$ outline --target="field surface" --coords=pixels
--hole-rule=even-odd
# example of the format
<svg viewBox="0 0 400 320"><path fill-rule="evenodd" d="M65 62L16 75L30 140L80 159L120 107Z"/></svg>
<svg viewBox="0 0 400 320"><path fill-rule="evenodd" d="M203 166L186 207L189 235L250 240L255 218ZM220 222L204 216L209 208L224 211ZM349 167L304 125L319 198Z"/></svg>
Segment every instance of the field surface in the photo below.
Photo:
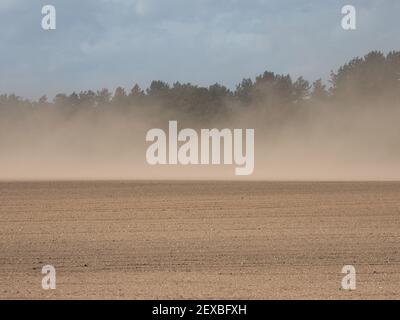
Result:
<svg viewBox="0 0 400 320"><path fill-rule="evenodd" d="M400 299L400 183L392 182L152 182L116 182L0 182L0 299L18 298L81 299L103 298L118 299L377 299ZM353 265L357 270L356 291L341 290L342 269L343 265ZM57 272L56 290L43 290L41 268L48 264L53 265Z"/></svg>

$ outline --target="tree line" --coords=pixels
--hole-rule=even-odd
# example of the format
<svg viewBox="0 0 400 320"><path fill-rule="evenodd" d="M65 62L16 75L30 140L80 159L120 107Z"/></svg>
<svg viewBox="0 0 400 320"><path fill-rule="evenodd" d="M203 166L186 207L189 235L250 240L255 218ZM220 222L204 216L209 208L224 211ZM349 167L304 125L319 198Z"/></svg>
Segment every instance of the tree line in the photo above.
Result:
<svg viewBox="0 0 400 320"><path fill-rule="evenodd" d="M245 78L232 90L223 85L218 83L205 87L184 83L176 82L171 85L163 81L153 81L147 89L142 89L137 83L130 91L119 86L113 93L107 89L82 91L69 94L61 93L57 94L52 101L48 101L47 96L43 96L39 99L34 101L22 98L14 94L0 94L0 113L18 113L35 109L41 109L46 110L55 108L72 114L81 110L117 110L121 112L129 110L133 112L139 108L150 108L155 105L171 112L184 114L197 119L208 119L229 114L234 107L244 111L250 108L259 108L267 110L280 110L287 112L300 106L314 106L322 103L327 104L347 106L356 103L374 103L378 105L389 102L397 107L400 103L400 51L393 51L386 54L379 51L373 51L362 57L357 57L340 67L336 72L332 71L327 85L320 78L312 83L302 77L293 80L290 75L284 75L266 71L254 79Z"/></svg>

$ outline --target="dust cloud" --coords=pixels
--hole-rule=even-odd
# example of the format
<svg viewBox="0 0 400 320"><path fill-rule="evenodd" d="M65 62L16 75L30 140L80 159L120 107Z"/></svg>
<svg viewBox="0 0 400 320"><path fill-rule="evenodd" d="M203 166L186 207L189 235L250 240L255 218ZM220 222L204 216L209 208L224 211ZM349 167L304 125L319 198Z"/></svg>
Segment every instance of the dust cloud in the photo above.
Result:
<svg viewBox="0 0 400 320"><path fill-rule="evenodd" d="M106 88L96 92L90 90L68 95L58 93L50 103L45 96L34 102L11 95L0 95L0 180L117 179L213 179L236 180L400 180L400 80L400 51L385 53L373 51L361 58L355 58L332 73L329 87L319 79L311 84L300 76L295 82L289 75L281 75L266 71L254 79L244 79L233 91L219 84L203 87L176 82L172 86L162 81L155 81L144 91L136 84L128 94L120 86L112 95ZM235 177L234 165L149 165L146 161L146 150L151 143L145 142L146 133L152 128L160 128L167 132L168 122L177 119L179 130L186 128L201 129L255 129L255 162L253 175Z"/></svg>
<svg viewBox="0 0 400 320"><path fill-rule="evenodd" d="M57 110L32 110L23 117L3 116L0 122L0 180L112 179L203 179L308 180L400 180L400 128L398 124L400 109L389 106L356 106L345 109L328 105L309 105L296 115L283 119L281 114L263 114L264 110L258 106L246 111L239 107L230 115L220 119L202 123L182 117L178 121L179 128L255 128L255 172L249 177L238 177L234 175L233 165L148 165L145 156L149 144L145 140L146 132L153 128L166 128L169 120L177 120L178 115L163 113L161 107L154 107L152 112L139 112L121 113L110 111L96 113L80 111L71 116Z"/></svg>

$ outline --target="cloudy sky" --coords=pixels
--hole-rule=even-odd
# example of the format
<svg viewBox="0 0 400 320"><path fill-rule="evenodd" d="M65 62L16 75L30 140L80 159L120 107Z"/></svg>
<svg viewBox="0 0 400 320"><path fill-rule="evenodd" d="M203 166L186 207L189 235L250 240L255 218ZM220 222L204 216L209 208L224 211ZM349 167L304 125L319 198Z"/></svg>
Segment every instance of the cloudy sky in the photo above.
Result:
<svg viewBox="0 0 400 320"><path fill-rule="evenodd" d="M220 82L232 88L244 77L252 77L266 70L290 74L294 77L301 75L312 81L320 77L327 79L330 71L349 59L375 49L386 51L400 49L400 1L394 0L159 0L0 0L0 93L15 93L25 97L36 98L44 94L51 96L58 92L70 93L74 90L100 89L104 87L112 89L118 86L129 88L136 82L145 88L154 78L170 82L178 81L204 85ZM357 9L357 31L344 31L341 27L341 7L352 3ZM45 31L41 28L41 8L47 4L54 5L57 11L57 30Z"/></svg>

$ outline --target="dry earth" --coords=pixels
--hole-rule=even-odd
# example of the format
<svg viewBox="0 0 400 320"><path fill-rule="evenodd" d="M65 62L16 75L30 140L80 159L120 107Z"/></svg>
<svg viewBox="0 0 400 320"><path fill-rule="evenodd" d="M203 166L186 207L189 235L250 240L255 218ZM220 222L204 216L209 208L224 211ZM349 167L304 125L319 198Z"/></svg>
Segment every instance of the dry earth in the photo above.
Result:
<svg viewBox="0 0 400 320"><path fill-rule="evenodd" d="M135 182L6 182L0 183L0 299L56 298L164 299L276 299L375 299L399 299L400 292L400 183L391 182ZM341 290L341 268L347 264L355 265L357 272L357 289L352 292ZM45 291L41 287L41 267L47 264L54 265L57 271L57 289Z"/></svg>

